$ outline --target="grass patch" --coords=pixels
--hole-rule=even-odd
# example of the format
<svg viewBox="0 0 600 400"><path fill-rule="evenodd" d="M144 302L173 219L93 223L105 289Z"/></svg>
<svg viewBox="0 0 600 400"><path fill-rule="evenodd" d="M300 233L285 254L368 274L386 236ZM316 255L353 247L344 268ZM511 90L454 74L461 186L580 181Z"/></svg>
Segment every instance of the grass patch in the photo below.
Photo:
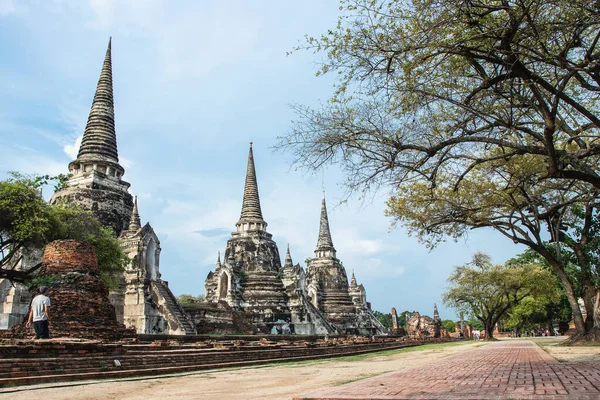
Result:
<svg viewBox="0 0 600 400"><path fill-rule="evenodd" d="M541 347L556 346L560 345L564 343L565 339L539 339L533 338L527 339L535 343L539 346Z"/></svg>
<svg viewBox="0 0 600 400"><path fill-rule="evenodd" d="M365 374L361 374L356 377L356 378L340 381L335 382L331 385L334 386L339 386L365 379L384 374L386 373L393 372L393 371L389 370L391 371L385 371L377 373Z"/></svg>
<svg viewBox="0 0 600 400"><path fill-rule="evenodd" d="M472 344L472 341L462 341L460 342L453 342L429 344L407 347L398 349L385 350L381 351L343 357L336 357L335 361L348 361L352 362L357 361L362 361L366 359L382 356L393 356L399 354L418 351L428 350L439 351L443 351L444 348L461 346L467 344ZM483 342L476 347L484 345Z"/></svg>

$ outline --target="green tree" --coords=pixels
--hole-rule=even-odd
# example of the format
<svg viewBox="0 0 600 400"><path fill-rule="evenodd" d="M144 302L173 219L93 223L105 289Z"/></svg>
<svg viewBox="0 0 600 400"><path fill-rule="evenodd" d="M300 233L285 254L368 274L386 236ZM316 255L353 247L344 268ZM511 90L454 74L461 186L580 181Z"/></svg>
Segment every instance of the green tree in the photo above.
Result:
<svg viewBox="0 0 600 400"><path fill-rule="evenodd" d="M40 266L34 266L30 271L23 271L16 269L21 259L21 251L27 246L40 246L48 241L51 224L47 205L42 198L39 191L43 183L42 179L22 176L14 173L7 179L0 182L0 278L6 278L17 281L21 281Z"/></svg>
<svg viewBox="0 0 600 400"><path fill-rule="evenodd" d="M21 258L21 251L28 247L43 248L48 242L61 239L72 239L82 241L88 241L93 244L96 250L101 277L110 288L114 288L128 258L124 255L118 240L110 229L103 226L90 212L73 207L47 204L40 195L40 188L51 180L58 180L60 185L62 178L38 177L30 177L14 173L6 180L0 182L0 278L6 278L16 282L25 282L31 279L32 275L42 264L34 265L28 270L15 269Z"/></svg>
<svg viewBox="0 0 600 400"><path fill-rule="evenodd" d="M406 328L407 317L407 315L409 319L412 314L412 313L407 310L404 311L398 314L398 323L400 327L402 327Z"/></svg>
<svg viewBox="0 0 600 400"><path fill-rule="evenodd" d="M475 253L472 263L462 266L457 266L448 279L449 285L443 296L444 303L449 306L473 316L483 324L487 339L492 339L494 327L504 315L528 296L536 297L545 296L555 287L555 278L550 272L535 264L520 264L508 263L501 265L492 264L488 256L481 253Z"/></svg>
<svg viewBox="0 0 600 400"><path fill-rule="evenodd" d="M467 319L466 323L475 329L480 330L484 330L484 326L482 322L478 319L474 318L472 318L468 320Z"/></svg>
<svg viewBox="0 0 600 400"><path fill-rule="evenodd" d="M504 323L504 328L515 332L519 337L522 333L546 324L548 316L547 313L548 300L544 298L537 298L530 296L526 297L518 304L509 311Z"/></svg>
<svg viewBox="0 0 600 400"><path fill-rule="evenodd" d="M565 324L570 322L572 318L572 314L571 309L560 279L556 280L555 293L549 297L538 299L531 299L521 310L517 310L515 316L511 316L511 321L505 321L505 328L509 329L513 329L520 333L519 326L522 325L524 330L530 328L534 325L540 324L540 320L541 311L545 315L548 329L552 332L554 322ZM546 259L530 249L527 250L508 261L512 263L536 263L553 272ZM573 279L575 291L578 297L582 297L583 288L579 279L581 275L578 271L578 266L569 261L566 265L565 272ZM553 253L560 252L562 258L566 260L573 260L573 256L569 253L568 249L561 248L555 243L547 244L548 249ZM589 314L586 320L586 324L593 320L593 316ZM534 304L536 305L536 309L532 310Z"/></svg>
<svg viewBox="0 0 600 400"><path fill-rule="evenodd" d="M562 282L579 334L588 330L579 311L573 277L566 272L567 261L549 251L542 238L549 232L553 241L568 243L578 257L578 274L587 275L586 309L600 297L592 282L598 277L590 263L590 252L586 252L586 217L576 216L572 205L584 207L588 217L597 214L596 200L600 186L598 168L600 121L596 115L600 86L598 37L600 33L600 10L584 0L532 0L525 2L501 2L486 0L418 0L408 1L350 0L341 2L343 13L336 28L319 38L308 38L303 48L328 55L319 73L337 73L339 80L333 98L317 110L295 105L299 117L288 136L281 138L277 147L295 152L297 165L314 170L330 162L340 164L348 176L345 182L351 193L368 191L381 185L390 185L394 194L388 204L388 214L433 246L447 235L456 238L473 228L492 227L516 243L525 244L544 257Z"/></svg>
<svg viewBox="0 0 600 400"><path fill-rule="evenodd" d="M51 223L51 227L47 235L50 240L71 239L90 242L95 248L101 277L111 289L116 288L122 275L125 266L129 260L121 248L120 243L111 228L103 226L90 211L79 209L81 208L59 205L48 205L48 212Z"/></svg>
<svg viewBox="0 0 600 400"><path fill-rule="evenodd" d="M281 140L280 146L295 150L299 164L313 168L328 162L340 162L350 175L349 186L360 189L378 182L400 182L417 179L435 182L445 179L437 174L440 167L450 164L465 171L476 165L493 162L496 158L491 154L484 158L479 156L490 149L497 150L507 159L532 154L540 157L548 178L582 180L600 189L598 166L600 120L597 116L597 94L600 90L599 57L600 12L596 3L585 0L534 0L514 2L486 0L341 0L342 13L337 26L318 38L307 37L306 43L297 48L326 54L318 74L337 74L336 90L331 99L318 110L297 106L298 119L289 135Z"/></svg>
<svg viewBox="0 0 600 400"><path fill-rule="evenodd" d="M383 313L379 311L375 310L374 309L373 314L376 318L377 318L379 322L389 329L393 329L393 321L392 314L390 313Z"/></svg>
<svg viewBox="0 0 600 400"><path fill-rule="evenodd" d="M177 295L177 299L178 303L183 304L196 304L203 303L205 299L203 295L194 296L189 294L182 294L178 296Z"/></svg>
<svg viewBox="0 0 600 400"><path fill-rule="evenodd" d="M452 333L455 332L456 326L454 321L450 320L443 320L442 323L445 328L450 332Z"/></svg>

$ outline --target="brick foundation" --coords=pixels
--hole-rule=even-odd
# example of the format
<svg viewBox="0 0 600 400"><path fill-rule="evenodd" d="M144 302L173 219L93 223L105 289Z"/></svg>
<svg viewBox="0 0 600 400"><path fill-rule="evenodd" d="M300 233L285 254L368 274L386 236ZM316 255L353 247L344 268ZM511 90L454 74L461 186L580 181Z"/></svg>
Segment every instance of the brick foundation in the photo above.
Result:
<svg viewBox="0 0 600 400"><path fill-rule="evenodd" d="M71 240L53 241L47 245L42 259L41 278L48 277L48 293L52 304L49 311L50 317L50 331L51 337L68 337L92 339L115 340L123 337L134 336L134 332L117 322L115 310L108 300L108 287L100 278L95 249L91 244ZM20 338L30 337L34 334L32 329L27 329L23 323L10 331L5 336Z"/></svg>

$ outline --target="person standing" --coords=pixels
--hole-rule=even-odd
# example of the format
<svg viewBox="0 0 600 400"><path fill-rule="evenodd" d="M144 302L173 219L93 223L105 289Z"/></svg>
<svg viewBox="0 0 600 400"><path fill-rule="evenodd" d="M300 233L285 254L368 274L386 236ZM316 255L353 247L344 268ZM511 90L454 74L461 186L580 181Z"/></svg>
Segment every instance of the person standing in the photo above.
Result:
<svg viewBox="0 0 600 400"><path fill-rule="evenodd" d="M38 288L38 293L32 301L27 323L25 324L28 329L33 321L34 330L35 330L36 339L49 339L49 314L48 309L50 306L50 299L45 294L48 289L45 285Z"/></svg>

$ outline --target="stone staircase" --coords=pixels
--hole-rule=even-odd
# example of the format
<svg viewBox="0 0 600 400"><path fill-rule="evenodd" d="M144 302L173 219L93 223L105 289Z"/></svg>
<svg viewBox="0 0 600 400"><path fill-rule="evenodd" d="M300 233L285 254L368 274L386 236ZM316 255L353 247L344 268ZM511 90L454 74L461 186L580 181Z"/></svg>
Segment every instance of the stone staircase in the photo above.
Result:
<svg viewBox="0 0 600 400"><path fill-rule="evenodd" d="M161 280L153 280L151 283L151 289L152 297L164 318L168 321L170 329L175 333L179 334L192 335L196 334L195 326L181 306L178 303L175 297L165 282Z"/></svg>
<svg viewBox="0 0 600 400"><path fill-rule="evenodd" d="M367 315L368 313L368 317L372 324L378 328L379 332L387 334L388 330L375 316L371 310L368 310Z"/></svg>
<svg viewBox="0 0 600 400"><path fill-rule="evenodd" d="M306 294L302 294L303 301L305 305L307 313L310 315L311 319L315 326L318 334L337 334L338 332L335 326L328 321L321 311L318 310L312 303ZM323 330L323 332L319 332L319 330Z"/></svg>
<svg viewBox="0 0 600 400"><path fill-rule="evenodd" d="M26 345L0 345L0 387L5 388L0 393L10 392L10 386L96 379L111 379L136 376L159 375L228 367L237 367L278 362L307 360L365 353L387 349L393 349L421 345L423 341L386 338L370 342L340 343L322 342L318 343L302 342L291 343L270 341L247 343L243 341L225 341L214 343L195 343L191 345L170 345L165 341L151 345L129 345L94 343L82 343L62 342L58 339L46 341L36 341Z"/></svg>

